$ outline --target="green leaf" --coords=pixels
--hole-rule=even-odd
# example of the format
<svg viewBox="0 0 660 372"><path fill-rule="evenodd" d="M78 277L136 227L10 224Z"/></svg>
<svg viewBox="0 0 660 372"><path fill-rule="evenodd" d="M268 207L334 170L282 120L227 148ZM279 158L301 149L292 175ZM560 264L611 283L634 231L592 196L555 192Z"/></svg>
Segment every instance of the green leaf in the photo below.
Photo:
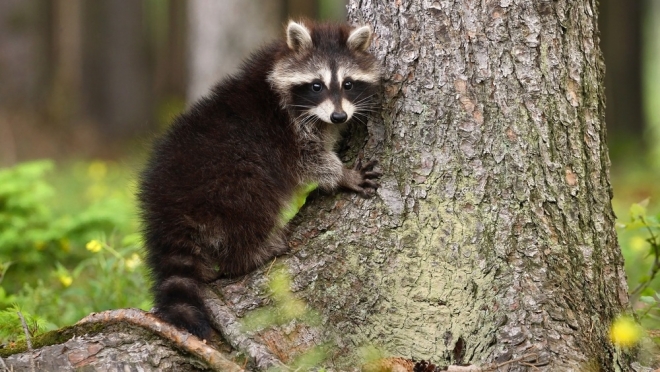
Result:
<svg viewBox="0 0 660 372"><path fill-rule="evenodd" d="M646 224L639 219L636 219L631 222L626 224L625 225L625 230L630 231L635 230L646 227Z"/></svg>
<svg viewBox="0 0 660 372"><path fill-rule="evenodd" d="M655 298L651 296L642 296L638 299L642 302L649 305L655 305L657 302Z"/></svg>
<svg viewBox="0 0 660 372"><path fill-rule="evenodd" d="M648 203L648 199L646 199L646 200L640 203L633 203L629 210L630 216L633 221L638 219L643 218L646 216L646 206Z"/></svg>

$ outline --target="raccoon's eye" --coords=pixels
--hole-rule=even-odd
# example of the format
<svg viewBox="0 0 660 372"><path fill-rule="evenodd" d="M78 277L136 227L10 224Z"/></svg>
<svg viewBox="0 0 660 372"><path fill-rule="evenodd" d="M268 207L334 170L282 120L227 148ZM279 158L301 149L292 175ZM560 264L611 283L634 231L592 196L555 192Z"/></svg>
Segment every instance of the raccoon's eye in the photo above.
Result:
<svg viewBox="0 0 660 372"><path fill-rule="evenodd" d="M319 92L321 91L323 87L321 83L313 83L312 82L311 87L314 92Z"/></svg>
<svg viewBox="0 0 660 372"><path fill-rule="evenodd" d="M343 86L345 90L351 90L353 86L353 85L352 81L348 81L344 82Z"/></svg>

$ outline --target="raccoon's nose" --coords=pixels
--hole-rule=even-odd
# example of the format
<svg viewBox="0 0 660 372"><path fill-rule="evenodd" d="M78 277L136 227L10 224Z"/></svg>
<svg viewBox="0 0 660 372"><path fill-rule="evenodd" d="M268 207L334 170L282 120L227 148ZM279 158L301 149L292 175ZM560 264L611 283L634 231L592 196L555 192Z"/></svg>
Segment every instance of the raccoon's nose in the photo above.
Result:
<svg viewBox="0 0 660 372"><path fill-rule="evenodd" d="M344 112L333 112L330 116L331 121L336 124L343 123L347 120L347 114Z"/></svg>

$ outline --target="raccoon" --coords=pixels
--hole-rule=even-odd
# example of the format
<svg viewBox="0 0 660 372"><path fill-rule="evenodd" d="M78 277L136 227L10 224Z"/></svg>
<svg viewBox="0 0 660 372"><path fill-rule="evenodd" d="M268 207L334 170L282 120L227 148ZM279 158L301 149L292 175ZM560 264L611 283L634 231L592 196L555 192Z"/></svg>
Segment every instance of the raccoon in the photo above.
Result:
<svg viewBox="0 0 660 372"><path fill-rule="evenodd" d="M370 198L379 186L375 180L382 174L375 170L376 160L346 169L332 148L340 137L341 127L353 120L364 120L373 107L373 98L381 82L377 60L367 51L373 36L368 25L352 29L348 26L290 21L286 29L286 39L267 45L248 58L236 75L228 77L215 86L210 94L177 118L165 134L155 143L145 169L141 174L138 193L147 261L153 280L152 291L155 298L155 312L160 318L201 338L209 337L211 328L201 293L204 285L221 277L233 277L247 273L288 250L285 234L288 221L297 211L295 205L316 187L327 193L342 188Z"/></svg>

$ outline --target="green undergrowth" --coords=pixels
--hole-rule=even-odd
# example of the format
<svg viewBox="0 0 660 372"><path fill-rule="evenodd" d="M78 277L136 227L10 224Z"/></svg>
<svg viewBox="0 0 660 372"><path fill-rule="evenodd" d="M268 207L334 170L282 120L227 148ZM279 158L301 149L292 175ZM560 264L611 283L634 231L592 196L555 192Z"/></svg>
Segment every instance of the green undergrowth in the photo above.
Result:
<svg viewBox="0 0 660 372"><path fill-rule="evenodd" d="M626 264L626 270L628 278L630 298L631 302L641 324L648 329L660 329L660 214L648 212L649 198L641 202L632 204L626 214L626 218L620 218L617 224L619 239Z"/></svg>
<svg viewBox="0 0 660 372"><path fill-rule="evenodd" d="M618 240L625 262L625 268L632 307L637 319L646 330L655 330L660 329L660 172L654 170L653 166L645 157L631 156L614 159L611 174L614 197L612 201L614 210L617 217L617 230Z"/></svg>
<svg viewBox="0 0 660 372"><path fill-rule="evenodd" d="M149 309L151 304L148 292L135 208L133 175L128 166L102 161L80 162L56 166L52 161L44 160L23 163L13 167L0 169L0 342L6 344L24 339L23 329L16 313L20 311L26 318L32 336L73 323L91 312L117 308L134 307Z"/></svg>

